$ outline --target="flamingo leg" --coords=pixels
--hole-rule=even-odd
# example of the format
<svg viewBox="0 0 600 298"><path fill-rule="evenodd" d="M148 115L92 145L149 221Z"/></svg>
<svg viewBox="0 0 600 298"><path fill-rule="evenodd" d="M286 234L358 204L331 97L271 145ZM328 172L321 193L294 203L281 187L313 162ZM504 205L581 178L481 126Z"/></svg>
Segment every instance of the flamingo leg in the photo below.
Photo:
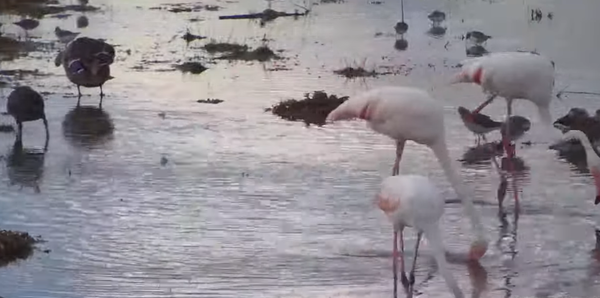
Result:
<svg viewBox="0 0 600 298"><path fill-rule="evenodd" d="M410 270L409 289L407 294L407 298L412 298L413 296L414 289L413 289L415 281L415 274L414 274L416 267L416 263L418 255L419 246L422 236L422 232L418 232L417 237L417 241L415 247L414 255L412 265L411 272Z"/></svg>
<svg viewBox="0 0 600 298"><path fill-rule="evenodd" d="M394 287L393 285L394 291L394 298L397 298L397 290L398 280L397 271L398 251L398 233L395 229L394 231L394 235L393 252L392 259L393 257L393 275Z"/></svg>
<svg viewBox="0 0 600 298"><path fill-rule="evenodd" d="M485 107L491 103L495 98L498 95L494 94L491 94L487 97L489 98L474 110L472 112L473 114L478 113Z"/></svg>
<svg viewBox="0 0 600 298"><path fill-rule="evenodd" d="M396 156L396 157L393 168L392 175L392 176L399 175L399 166L403 151L405 145L405 141L403 140L399 141L397 141ZM402 231L399 232L402 234ZM399 240L402 241L402 240L403 239Z"/></svg>
<svg viewBox="0 0 600 298"><path fill-rule="evenodd" d="M401 257L400 262L401 262L400 266L401 274L401 280L406 293L408 294L409 286L409 281L406 275L405 268L404 255L404 248L403 233L403 229L402 227L399 231L400 237L400 243Z"/></svg>
<svg viewBox="0 0 600 298"><path fill-rule="evenodd" d="M510 140L510 117L512 113L512 102L513 100L509 98L507 101L507 111L506 126L505 135L502 136L503 140L503 145L508 157L508 164L509 170L512 174L514 171L513 157L516 155L516 150L512 146ZM512 180L513 186L513 190L515 202L515 217L519 216L518 215L519 209L519 200L517 184L513 174Z"/></svg>

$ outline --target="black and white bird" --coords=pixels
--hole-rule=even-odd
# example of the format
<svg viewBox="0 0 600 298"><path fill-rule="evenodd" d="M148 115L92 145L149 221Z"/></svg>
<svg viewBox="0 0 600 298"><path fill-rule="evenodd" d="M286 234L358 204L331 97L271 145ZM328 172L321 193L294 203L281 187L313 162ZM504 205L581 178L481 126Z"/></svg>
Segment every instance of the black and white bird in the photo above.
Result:
<svg viewBox="0 0 600 298"><path fill-rule="evenodd" d="M428 19L430 20L436 25L442 22L446 19L446 14L443 12L436 10L435 10L428 15Z"/></svg>
<svg viewBox="0 0 600 298"><path fill-rule="evenodd" d="M488 39L492 38L491 36L487 35L482 32L478 31L469 31L471 32L467 32L465 36L466 39L472 41L473 43L480 44L485 43Z"/></svg>

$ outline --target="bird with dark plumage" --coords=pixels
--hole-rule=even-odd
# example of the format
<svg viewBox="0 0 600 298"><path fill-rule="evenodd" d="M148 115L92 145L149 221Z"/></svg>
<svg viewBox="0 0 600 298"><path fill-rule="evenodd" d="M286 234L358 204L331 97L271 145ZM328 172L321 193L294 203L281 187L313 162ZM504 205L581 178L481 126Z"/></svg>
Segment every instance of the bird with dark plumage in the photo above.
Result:
<svg viewBox="0 0 600 298"><path fill-rule="evenodd" d="M488 116L484 114L480 113L473 113L464 107L458 106L458 111L465 126L472 132L477 136L477 144L479 144L482 137L485 142L485 134L500 129L503 123L495 121Z"/></svg>
<svg viewBox="0 0 600 298"><path fill-rule="evenodd" d="M485 42L492 37L483 33L484 32L476 31L471 31L466 33L465 38L468 40L470 40L477 44L481 44Z"/></svg>
<svg viewBox="0 0 600 298"><path fill-rule="evenodd" d="M62 64L68 79L77 86L79 99L81 98L80 86L88 88L100 87L100 97L101 95L100 106L102 103L102 99L104 95L102 88L105 82L113 78L110 74L110 65L114 62L115 56L115 51L113 46L101 40L84 37L80 37L69 43L64 51L60 52L55 60L55 65L59 66Z"/></svg>
<svg viewBox="0 0 600 298"><path fill-rule="evenodd" d="M435 10L429 14L428 17L434 24L438 24L442 22L446 19L446 14L443 12L436 10Z"/></svg>
<svg viewBox="0 0 600 298"><path fill-rule="evenodd" d="M42 119L44 123L46 132L46 138L49 138L48 124L46 119L44 101L40 94L28 86L21 86L16 88L9 94L6 107L8 114L14 118L18 126L17 139L20 141L22 137L22 123Z"/></svg>
<svg viewBox="0 0 600 298"><path fill-rule="evenodd" d="M12 23L20 27L25 31L27 37L27 32L30 30L37 28L39 25L39 21L38 21L34 19L22 19L22 20Z"/></svg>

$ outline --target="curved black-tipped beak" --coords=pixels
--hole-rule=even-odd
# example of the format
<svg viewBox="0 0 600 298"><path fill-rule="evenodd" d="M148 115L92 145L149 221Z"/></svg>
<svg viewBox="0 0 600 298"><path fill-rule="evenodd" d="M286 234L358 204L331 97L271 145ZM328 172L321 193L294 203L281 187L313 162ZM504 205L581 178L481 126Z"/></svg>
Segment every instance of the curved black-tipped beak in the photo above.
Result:
<svg viewBox="0 0 600 298"><path fill-rule="evenodd" d="M595 205L596 205L600 204L600 195L597 195L595 199Z"/></svg>

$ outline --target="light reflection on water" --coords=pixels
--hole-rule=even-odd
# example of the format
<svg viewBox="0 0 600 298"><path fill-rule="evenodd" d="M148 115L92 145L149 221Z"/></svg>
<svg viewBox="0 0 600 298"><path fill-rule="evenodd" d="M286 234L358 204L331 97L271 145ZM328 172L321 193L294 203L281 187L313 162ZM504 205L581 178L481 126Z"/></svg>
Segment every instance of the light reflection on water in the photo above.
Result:
<svg viewBox="0 0 600 298"><path fill-rule="evenodd" d="M43 235L51 252L0 270L0 295L7 297L119 297L123 296L280 297L380 297L391 293L391 228L370 201L382 178L390 174L394 150L391 141L366 129L363 122L349 122L321 128L286 122L262 111L276 102L318 89L344 96L381 85L412 85L424 88L446 103L448 140L452 157L458 160L474 140L457 117L456 106L474 107L481 97L478 87L446 85L454 65L466 57L461 35L473 28L494 36L485 46L489 51L535 49L550 56L557 64L557 89L594 91L600 60L594 59L597 37L594 12L599 6L595 1L528 3L554 12L556 18L530 24L526 5L519 2L455 1L405 1L408 47L405 52L394 49L393 25L399 20L399 3L389 1L377 6L363 0L314 6L310 16L296 20L282 18L262 29L253 21L218 21L216 16L262 10L267 4L257 1L223 4L224 11L176 14L148 8L165 1L102 1L90 3L102 6L104 12L86 14L91 22L81 35L105 38L119 47L112 80L105 87L103 110L97 110L99 89L85 89L81 104L104 125L90 125L92 138L73 137L72 129L88 128L76 121L74 88L52 64L55 52L37 53L28 58L2 63L3 68L41 69L54 75L23 80L38 90L52 92L46 98L51 137L48 152L35 162L40 194L28 186L13 185L7 158L12 150L12 135L0 139L4 166L0 192L2 227ZM533 106L519 101L514 109L531 119L534 125L525 140L532 139L535 145L517 150L529 169L520 178L521 215L515 223L511 190L505 199L506 215L499 214L495 205L498 176L490 163L462 167L462 175L474 191L482 217L490 238L490 250L479 269L455 262L451 266L465 294L483 292L482 297L563 297L591 297L598 294L598 270L589 253L594 245L593 189L590 176L574 173L546 147ZM258 45L264 34L273 40L269 45L284 52L293 71L265 72L260 64L218 62L200 76L155 71L205 53L198 49L204 42L187 45L178 38L188 27L193 34ZM427 174L445 187L447 199L456 199L431 151L411 143L406 149L401 172ZM366 65L406 65L414 68L408 76L388 76L362 81L346 81L331 72L368 57ZM448 203L443 223L446 246L455 253L464 250L472 237L459 203ZM418 290L425 297L445 297L447 291L425 246L418 268ZM24 130L24 148L35 151L44 147L42 123L26 123ZM574 105L596 110L594 98L572 95L554 104L553 116L561 115ZM434 9L447 11L446 32L440 39L429 36L427 14ZM44 19L34 34L52 40L56 24L73 31L76 14L66 19ZM485 112L500 119L506 105L499 99ZM195 103L200 98L223 98L219 106ZM294 10L290 2L273 2L273 9ZM159 60L167 63L144 65L144 60ZM196 16L205 21L187 23ZM140 65L147 67L143 72L133 68ZM161 166L163 155L169 161ZM413 233L407 245L412 248Z"/></svg>

